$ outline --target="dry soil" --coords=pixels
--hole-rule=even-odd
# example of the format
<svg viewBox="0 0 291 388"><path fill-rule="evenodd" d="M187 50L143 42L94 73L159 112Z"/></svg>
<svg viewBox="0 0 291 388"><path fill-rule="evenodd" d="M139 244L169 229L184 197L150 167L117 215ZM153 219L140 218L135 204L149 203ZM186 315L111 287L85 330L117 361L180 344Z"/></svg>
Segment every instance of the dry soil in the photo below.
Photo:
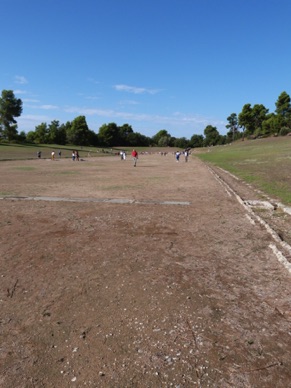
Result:
<svg viewBox="0 0 291 388"><path fill-rule="evenodd" d="M182 158L178 164L173 155L141 154L136 168L131 160L121 161L118 156L90 158L75 163L69 159L0 162L0 227L0 386L4 388L63 387L284 387L291 386L291 294L288 261L290 257L289 245L273 233L271 216L268 220L270 228L259 218L260 212L246 205L247 201L262 200L260 194L218 170L211 169L193 156L187 164ZM289 219L282 214L287 232Z"/></svg>

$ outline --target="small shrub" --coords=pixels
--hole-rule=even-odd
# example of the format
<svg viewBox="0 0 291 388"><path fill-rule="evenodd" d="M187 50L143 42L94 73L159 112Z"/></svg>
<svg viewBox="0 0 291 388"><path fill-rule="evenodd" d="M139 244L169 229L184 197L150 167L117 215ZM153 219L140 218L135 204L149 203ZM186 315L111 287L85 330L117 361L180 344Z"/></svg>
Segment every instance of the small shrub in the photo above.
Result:
<svg viewBox="0 0 291 388"><path fill-rule="evenodd" d="M281 128L279 132L280 137L281 136L285 136L288 135L291 131L289 127L284 126L284 127Z"/></svg>

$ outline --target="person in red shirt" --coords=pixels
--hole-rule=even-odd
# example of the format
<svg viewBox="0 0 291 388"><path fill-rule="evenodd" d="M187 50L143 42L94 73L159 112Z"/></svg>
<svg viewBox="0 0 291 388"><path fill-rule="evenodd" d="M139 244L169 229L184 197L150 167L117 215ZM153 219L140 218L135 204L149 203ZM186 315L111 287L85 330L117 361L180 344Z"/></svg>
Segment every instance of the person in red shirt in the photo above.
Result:
<svg viewBox="0 0 291 388"><path fill-rule="evenodd" d="M136 167L138 156L138 154L136 150L134 148L131 154L133 159L134 165L134 167Z"/></svg>

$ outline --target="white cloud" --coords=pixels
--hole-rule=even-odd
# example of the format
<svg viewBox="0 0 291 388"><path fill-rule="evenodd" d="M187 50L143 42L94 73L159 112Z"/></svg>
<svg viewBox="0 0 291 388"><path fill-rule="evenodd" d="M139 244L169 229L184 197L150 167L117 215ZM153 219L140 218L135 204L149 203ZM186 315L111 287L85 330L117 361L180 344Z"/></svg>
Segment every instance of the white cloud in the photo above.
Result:
<svg viewBox="0 0 291 388"><path fill-rule="evenodd" d="M39 109L48 110L56 110L61 109L58 106L46 104L40 105L32 105L28 102L40 102L37 100L28 99L24 101L28 103L25 104L26 108L28 108L36 110L41 110Z"/></svg>
<svg viewBox="0 0 291 388"><path fill-rule="evenodd" d="M30 131L34 131L36 126L40 125L41 123L45 122L47 123L52 121L53 120L49 117L44 115L32 115L26 114L28 115L22 115L17 119L18 131L24 131L26 132Z"/></svg>
<svg viewBox="0 0 291 388"><path fill-rule="evenodd" d="M53 105L42 105L38 107L40 108L38 109L51 110L59 109L57 106Z"/></svg>
<svg viewBox="0 0 291 388"><path fill-rule="evenodd" d="M181 136L190 137L195 133L202 133L207 125L211 125L216 126L219 132L223 134L225 131L225 122L209 117L193 114L186 114L182 112L174 112L165 115L140 113L134 113L120 109L120 110L96 108L91 108L76 106L70 106L60 107L53 105L49 105L25 104L26 113L29 108L31 110L31 114L22 115L18 120L18 129L27 131L32 130L42 122L50 122L57 117L50 117L43 115L33 115L36 111L42 109L47 111L58 110L58 119L61 122L71 121L77 116L82 115L86 116L88 124L91 124L93 128L101 124L99 122L115 122L119 125L127 122L131 124L135 131L148 135L149 130L154 132L164 128L173 136L179 137Z"/></svg>
<svg viewBox="0 0 291 388"><path fill-rule="evenodd" d="M88 78L88 82L90 82L94 84L99 84L100 82L95 80L94 78Z"/></svg>
<svg viewBox="0 0 291 388"><path fill-rule="evenodd" d="M152 95L157 93L161 90L155 89L150 89L138 87L125 85L123 84L116 84L118 85L114 85L113 88L118 91L123 91L135 94L143 94L147 93L148 94L152 94Z"/></svg>
<svg viewBox="0 0 291 388"><path fill-rule="evenodd" d="M88 96L84 98L88 100L94 100L92 101L96 100L99 100L100 98L101 97L93 96Z"/></svg>
<svg viewBox="0 0 291 388"><path fill-rule="evenodd" d="M26 84L28 83L27 79L23 76L19 76L17 74L14 78L15 83L20 84Z"/></svg>
<svg viewBox="0 0 291 388"><path fill-rule="evenodd" d="M25 98L21 100L26 103L26 102L31 103L37 103L40 101L35 99L34 99Z"/></svg>
<svg viewBox="0 0 291 388"><path fill-rule="evenodd" d="M21 94L19 95L27 94L27 91L18 89L14 91L14 94Z"/></svg>
<svg viewBox="0 0 291 388"><path fill-rule="evenodd" d="M114 111L110 110L103 110L95 108L85 108L70 106L72 107L67 107L63 110L68 113L72 113L80 115L94 115L103 116L112 115Z"/></svg>
<svg viewBox="0 0 291 388"><path fill-rule="evenodd" d="M24 120L39 121L37 122L42 121L49 120L49 117L44 115L32 115L26 114L28 115L23 115L22 114L21 119ZM20 121L20 119L17 120Z"/></svg>
<svg viewBox="0 0 291 388"><path fill-rule="evenodd" d="M103 117L106 119L113 120L117 118L123 120L139 122L146 122L155 125L175 127L180 128L184 128L186 127L194 129L198 127L203 129L208 125L218 126L218 130L225 126L225 122L210 118L198 115L187 115L179 112L175 112L171 115L162 115L137 113L132 113L124 111L119 111L108 109L89 108L71 107L66 107L65 112L74 114L79 115L83 115Z"/></svg>
<svg viewBox="0 0 291 388"><path fill-rule="evenodd" d="M139 102L138 102L134 100L123 100L119 102L119 105L139 105Z"/></svg>

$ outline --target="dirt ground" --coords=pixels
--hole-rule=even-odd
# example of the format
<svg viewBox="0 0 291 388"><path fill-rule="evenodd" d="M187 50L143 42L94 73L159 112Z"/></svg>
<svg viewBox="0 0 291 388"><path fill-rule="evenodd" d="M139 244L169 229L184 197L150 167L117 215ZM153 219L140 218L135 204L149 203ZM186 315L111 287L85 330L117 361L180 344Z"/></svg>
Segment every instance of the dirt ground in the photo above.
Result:
<svg viewBox="0 0 291 388"><path fill-rule="evenodd" d="M0 386L4 388L61 387L286 387L291 386L291 275L288 269L290 254L287 238L290 231L290 217L282 212L277 216L272 212L247 206L247 201L262 200L261 194L218 169L211 169L193 156L186 164L183 159L177 164L173 155L141 154L135 169L131 160L121 161L119 157L89 158L76 163L68 159L0 162L0 227ZM260 216L267 216L268 225L261 221Z"/></svg>

